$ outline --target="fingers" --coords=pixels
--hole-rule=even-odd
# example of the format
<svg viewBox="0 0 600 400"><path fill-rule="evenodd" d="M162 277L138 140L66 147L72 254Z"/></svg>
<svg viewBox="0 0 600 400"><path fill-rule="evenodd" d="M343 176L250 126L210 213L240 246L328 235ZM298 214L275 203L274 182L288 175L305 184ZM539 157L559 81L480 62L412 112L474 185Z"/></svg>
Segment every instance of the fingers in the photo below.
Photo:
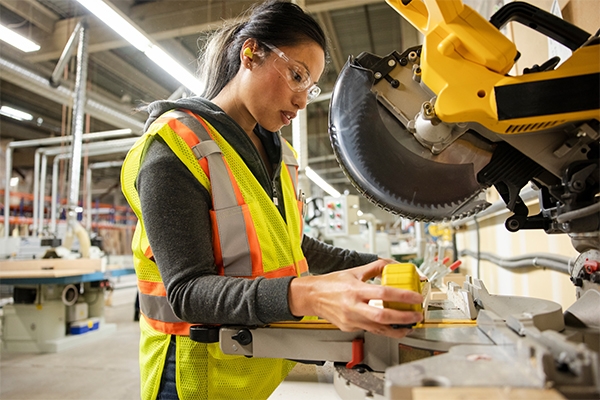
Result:
<svg viewBox="0 0 600 400"><path fill-rule="evenodd" d="M424 300L423 296L419 293L409 290L400 289L392 287L386 286L379 286L381 292L381 296L376 298L385 301L389 301L405 303L410 304L418 304L423 302Z"/></svg>
<svg viewBox="0 0 600 400"><path fill-rule="evenodd" d="M395 338L405 337L411 330L403 327L412 325L422 320L422 313L374 307L368 304L370 300L380 300L384 301L411 304L418 304L423 302L422 295L413 291L384 286L365 283L368 279L381 275L384 267L389 263L385 260L378 260L366 265L325 275L293 279L290 285L290 295L289 299L290 311L296 315L318 315L328 320L344 331L364 330L377 334ZM393 326L402 326L395 330ZM299 292L305 295L296 296ZM301 290L305 286L306 291Z"/></svg>
<svg viewBox="0 0 600 400"><path fill-rule="evenodd" d="M384 259L380 259L362 266L353 268L347 271L352 271L358 279L362 280L363 282L375 277L380 276L383 271L383 268L388 264Z"/></svg>
<svg viewBox="0 0 600 400"><path fill-rule="evenodd" d="M376 334L396 338L401 338L413 331L409 327L423 320L422 313L401 311L390 309L382 309L364 304L355 310L356 312L355 318L347 324L341 323L337 320L339 329L346 331L363 330Z"/></svg>
<svg viewBox="0 0 600 400"><path fill-rule="evenodd" d="M357 288L359 297L367 302L371 300L380 300L392 302L397 302L411 304L419 304L423 302L423 296L419 293L409 290L400 289L388 286L375 285L369 284L365 284Z"/></svg>
<svg viewBox="0 0 600 400"><path fill-rule="evenodd" d="M422 321L424 315L420 312L406 311L402 311L389 308L382 308L371 306L367 304L362 304L357 307L357 309L366 319L374 324L390 326L393 325L411 325Z"/></svg>
<svg viewBox="0 0 600 400"><path fill-rule="evenodd" d="M387 258L379 258L377 259L382 260L386 262L386 264L396 264L399 262L393 259Z"/></svg>

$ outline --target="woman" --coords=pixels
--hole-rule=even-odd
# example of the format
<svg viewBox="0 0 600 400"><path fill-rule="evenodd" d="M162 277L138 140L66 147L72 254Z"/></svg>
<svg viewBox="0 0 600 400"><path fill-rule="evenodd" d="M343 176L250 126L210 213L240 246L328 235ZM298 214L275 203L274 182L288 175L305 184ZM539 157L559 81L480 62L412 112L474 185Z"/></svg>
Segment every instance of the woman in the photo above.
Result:
<svg viewBox="0 0 600 400"><path fill-rule="evenodd" d="M292 148L277 134L320 92L316 84L325 67L326 39L318 24L299 7L289 2L271 1L256 6L246 19L219 30L209 41L203 55L201 75L207 82L204 95L173 102L155 102L149 106L150 116L145 134L127 156L122 173L123 191L140 220L132 243L142 311L140 353L142 398L267 398L295 364L286 360L237 357L222 355L217 343L197 343L188 339L190 324L261 325L313 315L329 320L344 331L365 330L394 337L403 337L408 330L391 328L390 324L409 324L420 321L421 314L369 307L370 298L418 304L423 298L415 293L363 283L380 274L386 262L372 255L338 249L302 235L301 205L297 184L297 166Z"/></svg>

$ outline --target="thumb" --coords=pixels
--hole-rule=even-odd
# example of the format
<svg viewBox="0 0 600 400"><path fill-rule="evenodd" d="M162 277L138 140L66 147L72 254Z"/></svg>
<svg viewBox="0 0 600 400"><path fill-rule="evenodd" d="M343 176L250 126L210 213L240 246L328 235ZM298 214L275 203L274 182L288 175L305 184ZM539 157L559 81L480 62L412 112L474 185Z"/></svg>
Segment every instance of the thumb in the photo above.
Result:
<svg viewBox="0 0 600 400"><path fill-rule="evenodd" d="M380 259L377 260L359 267L354 268L353 271L356 277L364 282L370 279L381 275L384 268L388 263L387 261Z"/></svg>

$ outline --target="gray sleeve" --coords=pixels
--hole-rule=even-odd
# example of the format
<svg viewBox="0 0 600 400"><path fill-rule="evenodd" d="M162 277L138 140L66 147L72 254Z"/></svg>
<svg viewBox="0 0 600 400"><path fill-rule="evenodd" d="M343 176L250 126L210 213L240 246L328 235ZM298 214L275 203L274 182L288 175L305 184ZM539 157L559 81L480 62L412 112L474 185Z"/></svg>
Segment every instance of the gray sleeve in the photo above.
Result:
<svg viewBox="0 0 600 400"><path fill-rule="evenodd" d="M137 180L137 186L140 196L143 220L151 247L167 292L168 300L176 315L183 320L194 323L258 325L277 321L297 319L289 311L288 290L292 277L269 279L259 278L255 280L218 276L213 253L210 214L211 200L209 194L165 144L156 139L149 147Z"/></svg>
<svg viewBox="0 0 600 400"><path fill-rule="evenodd" d="M350 250L340 248L329 245L323 242L305 235L302 242L302 249L307 260L309 271L313 274L323 274L350 268L366 264L378 260L377 254L361 253Z"/></svg>

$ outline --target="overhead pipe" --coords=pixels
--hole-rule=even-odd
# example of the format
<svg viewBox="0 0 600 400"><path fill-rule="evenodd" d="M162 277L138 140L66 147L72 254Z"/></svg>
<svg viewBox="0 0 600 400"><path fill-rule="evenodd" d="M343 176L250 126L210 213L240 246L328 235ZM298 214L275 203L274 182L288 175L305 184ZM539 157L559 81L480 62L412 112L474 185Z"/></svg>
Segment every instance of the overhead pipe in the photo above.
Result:
<svg viewBox="0 0 600 400"><path fill-rule="evenodd" d="M89 56L88 52L88 48L89 35L86 20L82 20L78 30L78 42L75 87L75 95L73 109L72 126L71 130L73 137L71 144L71 164L69 170L69 185L67 201L67 231L64 243L64 247L69 249L74 239L76 232L80 232L80 225L77 219L77 210L79 199L79 190L81 170L82 151L85 109L85 100L87 79L88 61ZM86 258L90 255L82 253L82 257ZM85 240L79 233L80 241ZM87 243L81 247L89 247Z"/></svg>
<svg viewBox="0 0 600 400"><path fill-rule="evenodd" d="M49 82L52 87L56 87L60 86L62 79L62 75L64 71L65 66L70 59L76 46L78 38L80 38L81 30L87 28L87 23L85 18L78 22L65 46L56 66L52 74Z"/></svg>
<svg viewBox="0 0 600 400"><path fill-rule="evenodd" d="M60 160L68 158L69 154L60 154L55 157L53 161L52 178L51 210L49 231L55 236L57 236L57 226L58 194L58 164ZM88 156L94 156L105 155L117 153L126 153L132 147L129 145L124 145L113 145L102 148L96 148L89 151Z"/></svg>
<svg viewBox="0 0 600 400"><path fill-rule="evenodd" d="M65 144L72 139L72 135L66 136L37 139L9 142L5 152L6 156L5 173L6 178L4 195L5 199L4 203L8 208L6 214L7 218L4 219L5 233L5 237L8 237L9 224L10 178L12 174L12 157L14 149L22 148L48 146L58 144ZM35 153L34 162L33 215L33 232L37 232L39 183L39 172L40 162L38 149ZM117 137L128 136L134 133L131 129L120 129L114 130L84 134L83 138L87 141Z"/></svg>
<svg viewBox="0 0 600 400"><path fill-rule="evenodd" d="M70 149L62 147L52 147L50 148L38 149L41 155L40 182L40 191L39 195L41 200L39 203L40 211L38 214L39 221L38 228L38 234L41 235L43 230L43 200L45 197L45 185L47 173L47 157L69 154ZM109 151L118 148L125 148L129 149L138 139L137 137L100 142L96 142L85 145L86 154L91 155L97 154L97 152L105 150ZM56 179L53 179L53 184L58 185L58 175L56 175ZM106 155L111 153L102 153ZM66 157L62 156L64 160Z"/></svg>
<svg viewBox="0 0 600 400"><path fill-rule="evenodd" d="M92 229L92 170L97 169L110 168L121 167L123 163L123 160L119 161L110 161L93 163L89 165L87 169L86 180L87 195L86 202L86 228L89 233Z"/></svg>
<svg viewBox="0 0 600 400"><path fill-rule="evenodd" d="M486 252L476 252L468 249L464 249L460 251L460 256L469 256L477 259L491 262L503 268L513 270L534 267L548 269L566 274L570 274L570 266L574 265L575 259L560 255L541 253L532 253L514 257L502 257Z"/></svg>
<svg viewBox="0 0 600 400"><path fill-rule="evenodd" d="M34 72L21 66L10 60L0 56L0 70L2 74L2 79L18 86L22 87L35 93L40 96L63 105L71 106L74 95L73 91L63 86L56 88L52 87L48 78L41 76ZM90 92L88 97L85 110L87 114L94 118L114 126L120 126L124 128L129 128L140 134L143 132L144 122L137 120L121 110L122 105L103 96L94 92Z"/></svg>
<svg viewBox="0 0 600 400"><path fill-rule="evenodd" d="M45 191L47 164L47 157L65 153L71 152L71 148L59 146L57 147L49 147L36 150L34 164L38 165L39 173L37 181L39 181L37 192L34 189L34 224L37 228L37 234L41 236L43 228L43 215L45 196ZM133 138L120 139L109 141L91 143L86 145L86 149L92 150L98 148L102 148L110 146L112 144L133 146L138 137ZM119 137L115 134L107 135L107 137ZM41 163L37 160L41 158Z"/></svg>

